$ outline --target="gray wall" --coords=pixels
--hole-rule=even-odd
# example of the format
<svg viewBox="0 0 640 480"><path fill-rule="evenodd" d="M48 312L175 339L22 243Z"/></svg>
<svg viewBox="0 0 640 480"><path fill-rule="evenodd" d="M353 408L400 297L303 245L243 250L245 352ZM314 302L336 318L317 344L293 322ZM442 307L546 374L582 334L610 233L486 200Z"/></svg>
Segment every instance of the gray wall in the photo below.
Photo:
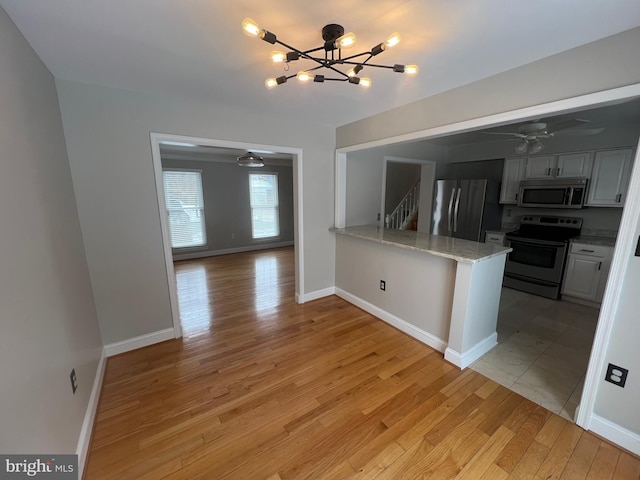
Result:
<svg viewBox="0 0 640 480"><path fill-rule="evenodd" d="M420 179L421 173L421 165L417 164L389 161L387 164L385 188L385 206L384 213L387 214L392 212L398 205L410 189Z"/></svg>
<svg viewBox="0 0 640 480"><path fill-rule="evenodd" d="M264 245L264 240L253 240L252 235L248 172L267 173L276 173L278 177L278 184L280 235L278 239L268 239L269 243L274 242L294 242L293 201L293 166L267 165L259 170L241 167L233 163L206 161L162 159L162 167L197 169L202 170L203 193L205 206L205 217L207 246L199 249L189 249L190 252L214 253L223 250Z"/></svg>
<svg viewBox="0 0 640 480"><path fill-rule="evenodd" d="M0 161L2 168L0 179L0 223L2 230L0 243L0 453L75 453L102 347L76 206L56 92L53 78L5 13L0 7ZM76 395L72 394L69 377L72 368L76 369L79 385Z"/></svg>
<svg viewBox="0 0 640 480"><path fill-rule="evenodd" d="M337 146L343 147L449 124L589 93L640 83L640 64L637 60L637 52L640 47L640 27L628 31L450 91L339 128L337 132ZM620 292L620 308L613 314L613 329L608 348L607 359L619 365L640 365L640 353L636 341L639 331L637 319L638 303L637 286L640 282L640 263L630 250L619 253L626 259L627 267L625 281L626 288ZM634 387L622 389L611 386L603 380L599 381L595 413L621 427L636 435L640 434L637 411L640 395L637 388L640 370L630 370L627 385L631 382ZM637 219L632 219L636 236L640 231ZM640 175L640 166L636 165L634 176Z"/></svg>
<svg viewBox="0 0 640 480"><path fill-rule="evenodd" d="M494 160L471 161L467 161L452 163L444 163L442 162L437 165L436 174L436 179L487 179L499 182L502 182L504 159L492 159Z"/></svg>
<svg viewBox="0 0 640 480"><path fill-rule="evenodd" d="M57 80L58 90L71 168L101 330L105 345L172 327L169 295L149 133L155 132L295 148L301 148L304 186L302 193L304 224L303 229L304 245L300 246L304 264L304 293L330 288L334 284L335 250L334 236L328 229L333 226L334 200L333 191L335 130L330 127L301 122L299 117L275 118L265 112L261 114L222 108L216 105L159 95L127 91L61 80Z"/></svg>

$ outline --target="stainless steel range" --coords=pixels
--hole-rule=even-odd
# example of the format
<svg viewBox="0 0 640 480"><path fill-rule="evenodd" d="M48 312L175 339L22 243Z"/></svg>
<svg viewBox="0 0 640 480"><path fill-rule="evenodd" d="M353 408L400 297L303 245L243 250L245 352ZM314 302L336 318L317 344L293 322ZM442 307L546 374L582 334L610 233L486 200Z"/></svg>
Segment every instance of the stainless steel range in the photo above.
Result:
<svg viewBox="0 0 640 480"><path fill-rule="evenodd" d="M507 245L514 250L508 254L505 269L504 286L555 299L560 297L561 286L569 239L579 235L582 227L582 219L573 217L527 215L522 217L519 230L506 234Z"/></svg>

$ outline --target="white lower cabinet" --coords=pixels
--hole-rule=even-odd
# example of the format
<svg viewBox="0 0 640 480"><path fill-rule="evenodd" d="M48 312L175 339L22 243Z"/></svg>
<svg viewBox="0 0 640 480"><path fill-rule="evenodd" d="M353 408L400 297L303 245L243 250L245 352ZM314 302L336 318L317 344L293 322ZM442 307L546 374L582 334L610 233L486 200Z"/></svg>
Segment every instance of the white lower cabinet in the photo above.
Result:
<svg viewBox="0 0 640 480"><path fill-rule="evenodd" d="M571 244L566 266L562 291L563 298L568 296L601 304L611 263L613 247L572 242Z"/></svg>

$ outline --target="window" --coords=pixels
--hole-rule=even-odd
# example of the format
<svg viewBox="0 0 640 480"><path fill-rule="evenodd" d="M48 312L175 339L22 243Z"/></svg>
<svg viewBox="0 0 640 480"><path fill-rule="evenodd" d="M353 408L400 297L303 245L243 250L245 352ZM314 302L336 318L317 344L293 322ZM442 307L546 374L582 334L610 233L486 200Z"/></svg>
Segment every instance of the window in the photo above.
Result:
<svg viewBox="0 0 640 480"><path fill-rule="evenodd" d="M192 170L163 170L163 180L166 206L168 217L172 248L185 248L202 246L206 245L206 239L201 172Z"/></svg>
<svg viewBox="0 0 640 480"><path fill-rule="evenodd" d="M253 239L261 239L279 236L279 217L278 194L278 183L277 174L249 173L251 214L252 232Z"/></svg>

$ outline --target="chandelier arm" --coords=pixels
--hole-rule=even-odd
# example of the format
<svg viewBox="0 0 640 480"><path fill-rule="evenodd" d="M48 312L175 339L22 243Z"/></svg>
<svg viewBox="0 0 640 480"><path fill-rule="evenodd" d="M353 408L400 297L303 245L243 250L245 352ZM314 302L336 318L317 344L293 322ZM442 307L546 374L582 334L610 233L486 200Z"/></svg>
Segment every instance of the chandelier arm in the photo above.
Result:
<svg viewBox="0 0 640 480"><path fill-rule="evenodd" d="M367 51L356 54L352 55L351 55L342 59L344 61L352 60L352 59L366 55L370 55L369 56L364 62L358 62L361 63L365 63L369 61L373 56Z"/></svg>

